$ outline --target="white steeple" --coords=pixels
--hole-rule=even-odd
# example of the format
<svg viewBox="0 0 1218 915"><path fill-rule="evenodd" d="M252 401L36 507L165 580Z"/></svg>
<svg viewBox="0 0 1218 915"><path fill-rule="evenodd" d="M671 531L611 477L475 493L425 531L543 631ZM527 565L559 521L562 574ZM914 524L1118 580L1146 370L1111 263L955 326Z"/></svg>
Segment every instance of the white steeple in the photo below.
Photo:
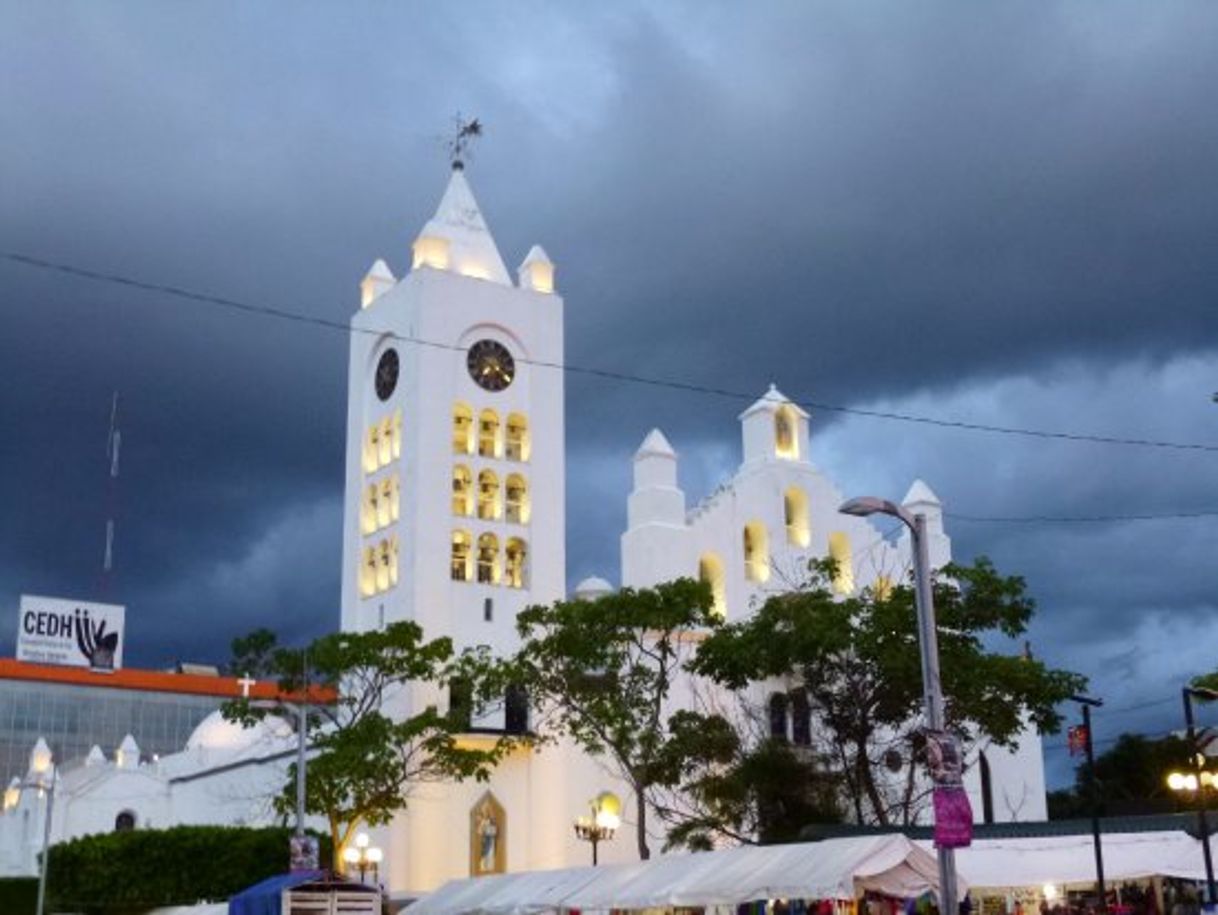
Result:
<svg viewBox="0 0 1218 915"><path fill-rule="evenodd" d="M631 529L651 522L678 527L684 525L685 497L677 482L677 454L659 428L653 428L648 434L634 456L634 487L628 499L628 524Z"/></svg>
<svg viewBox="0 0 1218 915"><path fill-rule="evenodd" d="M104 765L106 761L105 755L99 746L95 744L91 748L86 758L85 763L86 767L92 767Z"/></svg>
<svg viewBox="0 0 1218 915"><path fill-rule="evenodd" d="M742 427L744 464L773 460L791 460L808 462L808 424L809 414L788 398L772 383L767 392L739 416Z"/></svg>
<svg viewBox="0 0 1218 915"><path fill-rule="evenodd" d="M521 288L551 294L554 290L554 265L543 248L535 243L518 269L519 284Z"/></svg>
<svg viewBox="0 0 1218 915"><path fill-rule="evenodd" d="M29 761L29 775L42 775L50 771L52 763L52 753L45 739L40 736L37 740L30 754Z"/></svg>
<svg viewBox="0 0 1218 915"><path fill-rule="evenodd" d="M510 286L510 278L493 238L461 168L453 168L447 187L435 214L422 229L413 246L413 270L423 266L444 269Z"/></svg>
<svg viewBox="0 0 1218 915"><path fill-rule="evenodd" d="M386 262L382 259L377 259L369 270L360 284L361 296L361 308L367 308L377 298L392 287L396 280Z"/></svg>
<svg viewBox="0 0 1218 915"><path fill-rule="evenodd" d="M943 506L937 495L922 479L916 479L911 485L902 501L902 507L915 515L921 515L925 517L930 564L934 568L939 568L949 562L951 557L951 542L944 529ZM910 549L908 531L903 531L901 539L905 549Z"/></svg>
<svg viewBox="0 0 1218 915"><path fill-rule="evenodd" d="M913 482L902 501L903 506L912 510L925 507L941 510L942 506L941 502L935 493L920 477Z"/></svg>
<svg viewBox="0 0 1218 915"><path fill-rule="evenodd" d="M115 755L115 761L118 768L123 769L137 769L139 764L140 750L132 734L127 734L123 739L118 748Z"/></svg>

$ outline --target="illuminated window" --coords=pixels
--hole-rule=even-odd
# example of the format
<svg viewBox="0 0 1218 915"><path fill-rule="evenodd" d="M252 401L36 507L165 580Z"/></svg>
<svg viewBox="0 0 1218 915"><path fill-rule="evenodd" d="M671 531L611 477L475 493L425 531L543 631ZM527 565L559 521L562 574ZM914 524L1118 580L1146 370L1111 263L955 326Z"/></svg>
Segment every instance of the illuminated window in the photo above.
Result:
<svg viewBox="0 0 1218 915"><path fill-rule="evenodd" d="M377 564L375 581L377 593L382 592L396 585L398 578L398 541L396 536L381 541L376 549L376 560Z"/></svg>
<svg viewBox="0 0 1218 915"><path fill-rule="evenodd" d="M784 496L784 515L787 539L789 544L800 547L807 547L810 542L810 529L808 503L807 495L801 488L793 486L787 490Z"/></svg>
<svg viewBox="0 0 1218 915"><path fill-rule="evenodd" d="M377 514L378 528L382 528L398 520L400 511L400 487L397 473L385 478L380 485L380 495L377 508Z"/></svg>
<svg viewBox="0 0 1218 915"><path fill-rule="evenodd" d="M496 474L490 470L482 470L478 477L478 517L483 520L496 520L501 514L499 481Z"/></svg>
<svg viewBox="0 0 1218 915"><path fill-rule="evenodd" d="M377 567L377 555L375 546L369 546L362 551L361 562L359 572L359 589L362 597L368 597L374 595L377 591L376 583Z"/></svg>
<svg viewBox="0 0 1218 915"><path fill-rule="evenodd" d="M378 466L386 466L393 460L393 426L391 418L387 416L379 424Z"/></svg>
<svg viewBox="0 0 1218 915"><path fill-rule="evenodd" d="M482 411L479 417L478 440L478 454L483 457L499 457L499 422L498 415L493 410L487 409Z"/></svg>
<svg viewBox="0 0 1218 915"><path fill-rule="evenodd" d="M506 561L506 584L513 588L524 588L526 584L527 545L521 538L509 538L506 543L505 551Z"/></svg>
<svg viewBox="0 0 1218 915"><path fill-rule="evenodd" d="M764 582L768 579L770 572L768 533L764 524L758 520L747 523L743 531L743 542L745 569L746 578L750 581L757 582Z"/></svg>
<svg viewBox="0 0 1218 915"><path fill-rule="evenodd" d="M463 403L457 403L453 410L453 453L458 454L473 454L473 412L471 407Z"/></svg>
<svg viewBox="0 0 1218 915"><path fill-rule="evenodd" d="M363 468L366 473L371 473L379 468L380 444L380 427L378 423L374 423L366 433L363 450Z"/></svg>
<svg viewBox="0 0 1218 915"><path fill-rule="evenodd" d="M891 578L885 575L878 575L873 585L873 594L875 599L879 601L886 601L892 596L893 584Z"/></svg>
<svg viewBox="0 0 1218 915"><path fill-rule="evenodd" d="M453 531L451 551L451 578L455 581L470 581L471 538L469 533L461 530Z"/></svg>
<svg viewBox="0 0 1218 915"><path fill-rule="evenodd" d="M505 452L507 459L515 461L529 461L530 444L527 419L520 413L510 413L507 419Z"/></svg>
<svg viewBox="0 0 1218 915"><path fill-rule="evenodd" d="M367 485L364 490L361 502L360 523L362 533L366 535L374 532L377 528L377 516L379 488L375 482Z"/></svg>
<svg viewBox="0 0 1218 915"><path fill-rule="evenodd" d="M473 514L473 495L472 478L470 469L463 465L457 465L453 467L452 488L452 511L454 515L463 516L469 516Z"/></svg>
<svg viewBox="0 0 1218 915"><path fill-rule="evenodd" d="M793 460L799 458L796 430L796 414L790 405L785 404L776 411L774 419L775 427L775 441L776 453L778 457Z"/></svg>
<svg viewBox="0 0 1218 915"><path fill-rule="evenodd" d="M506 519L510 522L524 524L529 523L530 511L528 485L524 477L519 474L512 474L507 477L505 484L506 496Z"/></svg>
<svg viewBox="0 0 1218 915"><path fill-rule="evenodd" d="M396 459L400 458L402 447L402 415L400 410L394 412L392 423L392 457Z"/></svg>
<svg viewBox="0 0 1218 915"><path fill-rule="evenodd" d="M485 533L479 536L477 544L477 582L492 584L498 583L500 579L499 550L498 538L492 533Z"/></svg>
<svg viewBox="0 0 1218 915"><path fill-rule="evenodd" d="M713 601L712 609L715 615L722 619L726 617L725 581L723 563L715 553L704 553L699 561L699 580L710 583Z"/></svg>
<svg viewBox="0 0 1218 915"><path fill-rule="evenodd" d="M833 581L833 587L839 594L850 594L854 589L854 581L852 559L852 550L849 538L846 533L838 531L829 534L829 556L836 561L837 568Z"/></svg>

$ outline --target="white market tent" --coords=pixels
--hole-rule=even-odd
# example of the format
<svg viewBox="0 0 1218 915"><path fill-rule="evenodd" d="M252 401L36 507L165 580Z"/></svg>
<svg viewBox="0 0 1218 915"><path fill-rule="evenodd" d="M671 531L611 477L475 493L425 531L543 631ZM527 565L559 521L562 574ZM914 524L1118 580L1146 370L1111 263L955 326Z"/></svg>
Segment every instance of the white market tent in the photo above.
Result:
<svg viewBox="0 0 1218 915"><path fill-rule="evenodd" d="M971 846L956 850L957 870L976 891L1052 885L1093 884L1096 878L1095 860L1091 835L1078 835L974 840ZM1108 884L1154 877L1173 877L1198 881L1205 879L1201 843L1183 831L1103 833L1102 842L1105 876ZM925 849L930 849L930 842L918 842Z"/></svg>
<svg viewBox="0 0 1218 915"><path fill-rule="evenodd" d="M749 846L704 853L668 855L635 864L520 873L452 881L410 907L408 915L524 915L562 909L594 911L692 906L729 906L760 899L853 899L867 889L906 899L938 890L935 857L903 836L894 834L777 846Z"/></svg>

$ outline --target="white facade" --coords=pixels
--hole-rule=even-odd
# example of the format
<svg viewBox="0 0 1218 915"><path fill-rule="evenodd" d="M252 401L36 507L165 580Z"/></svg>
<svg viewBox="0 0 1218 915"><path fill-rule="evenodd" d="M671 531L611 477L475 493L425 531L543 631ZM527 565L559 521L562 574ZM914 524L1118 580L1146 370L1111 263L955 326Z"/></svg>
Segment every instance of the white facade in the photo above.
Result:
<svg viewBox="0 0 1218 915"><path fill-rule="evenodd" d="M55 767L45 742L40 740L31 752L29 771L24 779L15 779L5 792L0 822L0 876L36 875L44 834L49 795L36 786L54 783L50 840L52 844L85 835L115 831L125 818L132 828L166 828L180 824L265 826L281 822L271 803L287 779L289 765L295 758L296 738L289 725L272 717L248 728L226 721L217 710L200 723L181 752L142 762L139 748L129 734L109 756L95 746L85 760ZM323 821L310 821L312 828L325 829Z"/></svg>
<svg viewBox="0 0 1218 915"><path fill-rule="evenodd" d="M834 588L843 594L905 580L911 563L911 541L905 528L895 541L886 540L868 519L840 514L838 510L846 496L810 461L808 415L773 386L764 396L740 415L743 461L734 476L689 511L678 481L678 457L660 429L650 431L634 456L634 485L628 501L628 528L621 538L623 586L645 587L684 576L710 581L719 611L730 621L748 617L768 596L790 590L801 581L810 558L832 556L839 561ZM965 784L978 822L985 814L982 769L989 769L985 778L994 822L1045 820L1047 807L1041 738L1031 727L1021 735L1017 749L982 746L966 762ZM928 485L916 479L901 502L909 512L926 516L930 563L937 569L951 561L951 542L944 529L942 504ZM763 702L769 685L759 685L756 701Z"/></svg>

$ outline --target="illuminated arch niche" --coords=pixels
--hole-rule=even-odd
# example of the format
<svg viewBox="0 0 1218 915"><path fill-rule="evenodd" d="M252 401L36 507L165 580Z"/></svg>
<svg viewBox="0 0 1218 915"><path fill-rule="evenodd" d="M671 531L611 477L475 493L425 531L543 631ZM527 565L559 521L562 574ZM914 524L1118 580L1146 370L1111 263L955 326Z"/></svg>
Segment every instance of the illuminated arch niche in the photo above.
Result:
<svg viewBox="0 0 1218 915"><path fill-rule="evenodd" d="M762 583L768 580L770 573L770 561L768 532L763 522L755 520L746 524L743 530L743 543L745 574L748 581Z"/></svg>
<svg viewBox="0 0 1218 915"><path fill-rule="evenodd" d="M829 556L836 561L837 569L832 583L834 590L841 594L848 594L854 591L854 580L852 554L852 548L848 535L844 532L838 531L830 534L828 543L829 549Z"/></svg>
<svg viewBox="0 0 1218 915"><path fill-rule="evenodd" d="M800 487L792 486L785 491L784 498L784 518L786 529L787 542L792 545L805 548L810 544L810 528L808 498L806 493Z"/></svg>
<svg viewBox="0 0 1218 915"><path fill-rule="evenodd" d="M799 457L799 445L797 433L797 415L792 407L788 404L784 404L777 409L774 415L775 437L775 449L777 457L796 461Z"/></svg>
<svg viewBox="0 0 1218 915"><path fill-rule="evenodd" d="M699 562L699 580L710 584L712 593L713 602L712 609L715 615L722 619L726 618L726 603L724 567L722 561L717 554L709 552L701 556Z"/></svg>

